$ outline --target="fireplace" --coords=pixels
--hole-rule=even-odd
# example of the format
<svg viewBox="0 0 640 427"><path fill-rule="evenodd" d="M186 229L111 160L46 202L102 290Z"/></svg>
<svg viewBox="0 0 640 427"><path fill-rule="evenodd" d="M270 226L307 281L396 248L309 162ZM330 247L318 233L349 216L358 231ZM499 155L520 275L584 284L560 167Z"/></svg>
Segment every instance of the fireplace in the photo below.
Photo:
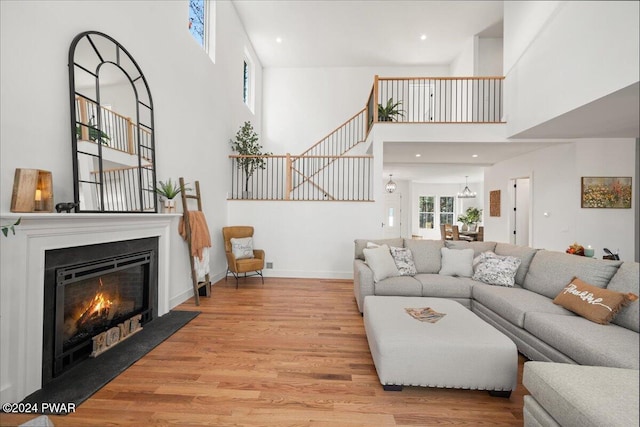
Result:
<svg viewBox="0 0 640 427"><path fill-rule="evenodd" d="M143 325L157 316L158 269L157 265L158 237L147 238L57 249L45 251L42 381L43 386L69 369L90 357L98 357L103 350L116 351L118 340L132 337L138 325Z"/></svg>

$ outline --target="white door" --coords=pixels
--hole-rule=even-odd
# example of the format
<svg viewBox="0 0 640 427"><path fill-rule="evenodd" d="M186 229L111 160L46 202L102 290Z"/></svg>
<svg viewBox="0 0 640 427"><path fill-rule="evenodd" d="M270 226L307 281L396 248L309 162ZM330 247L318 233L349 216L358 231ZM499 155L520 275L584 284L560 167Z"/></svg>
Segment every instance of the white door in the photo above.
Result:
<svg viewBox="0 0 640 427"><path fill-rule="evenodd" d="M385 204L382 223L384 238L395 238L401 236L401 196L399 193L385 194Z"/></svg>
<svg viewBox="0 0 640 427"><path fill-rule="evenodd" d="M530 245L529 233L530 227L530 218L529 214L530 210L530 180L527 176L526 178L519 178L514 180L514 211L513 234L512 242L517 245L528 246Z"/></svg>

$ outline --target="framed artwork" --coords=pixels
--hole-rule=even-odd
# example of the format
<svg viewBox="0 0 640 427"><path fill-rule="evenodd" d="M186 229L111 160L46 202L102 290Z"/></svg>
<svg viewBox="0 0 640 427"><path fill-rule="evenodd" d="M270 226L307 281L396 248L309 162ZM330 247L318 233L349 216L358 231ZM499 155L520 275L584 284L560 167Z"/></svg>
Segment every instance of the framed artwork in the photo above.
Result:
<svg viewBox="0 0 640 427"><path fill-rule="evenodd" d="M632 177L581 177L581 208L631 208L632 190Z"/></svg>
<svg viewBox="0 0 640 427"><path fill-rule="evenodd" d="M500 217L501 206L500 191L501 190L492 190L494 191L490 191L490 216L495 217Z"/></svg>

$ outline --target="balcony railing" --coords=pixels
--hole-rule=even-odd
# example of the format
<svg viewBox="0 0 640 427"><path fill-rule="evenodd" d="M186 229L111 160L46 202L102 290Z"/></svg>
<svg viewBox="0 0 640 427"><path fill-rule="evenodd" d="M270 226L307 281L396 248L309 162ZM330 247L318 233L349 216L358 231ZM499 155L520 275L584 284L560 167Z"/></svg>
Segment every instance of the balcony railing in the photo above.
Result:
<svg viewBox="0 0 640 427"><path fill-rule="evenodd" d="M80 192L85 206L100 206L99 210L128 212L135 211L153 211L156 194L153 190L153 171L148 167L122 167L102 170L103 181L99 180L100 175L97 171L91 173L92 183L97 184L86 187L82 187L90 191L88 193ZM142 199L143 207L139 206Z"/></svg>
<svg viewBox="0 0 640 427"><path fill-rule="evenodd" d="M231 155L232 165L232 189L228 199L275 200L334 201L373 201L372 168L372 156L293 156L288 154L277 156L247 156ZM255 165L254 169L246 166L250 164Z"/></svg>

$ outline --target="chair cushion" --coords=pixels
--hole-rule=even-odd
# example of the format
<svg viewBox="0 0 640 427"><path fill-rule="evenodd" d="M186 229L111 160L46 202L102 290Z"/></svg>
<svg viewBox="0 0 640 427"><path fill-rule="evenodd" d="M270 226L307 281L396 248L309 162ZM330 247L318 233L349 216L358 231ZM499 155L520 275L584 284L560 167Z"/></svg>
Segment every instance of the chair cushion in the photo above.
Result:
<svg viewBox="0 0 640 427"><path fill-rule="evenodd" d="M573 313L557 305L553 304L552 300L543 296L519 287L509 288L484 284L480 282L475 282L472 289L473 299L477 301L511 323L521 328L524 327L526 317L532 312L543 312L576 317Z"/></svg>
<svg viewBox="0 0 640 427"><path fill-rule="evenodd" d="M577 362L582 365L605 366L634 369L638 369L640 353L639 346L639 334L630 330L613 324L603 325L588 321L578 316L566 316L548 313L537 313L533 312L526 315L524 323L524 329Z"/></svg>
<svg viewBox="0 0 640 427"><path fill-rule="evenodd" d="M576 277L594 286L602 288L606 286L617 271L622 261L599 260L555 251L540 250L535 255L531 263L523 284L524 288L553 299Z"/></svg>
<svg viewBox="0 0 640 427"><path fill-rule="evenodd" d="M249 258L245 259L236 260L236 266L237 270L236 273L242 273L261 270L264 268L264 260L257 258Z"/></svg>
<svg viewBox="0 0 640 427"><path fill-rule="evenodd" d="M438 273L441 268L441 248L444 247L444 242L440 240L421 240L407 239L405 242L406 247L411 250L416 268L418 273Z"/></svg>
<svg viewBox="0 0 640 427"><path fill-rule="evenodd" d="M640 296L640 264L637 262L624 262L620 267L608 285L607 289L619 292L626 293L630 292ZM622 308L618 315L613 319L612 323L619 325L632 330L636 332L640 332L640 301L636 301Z"/></svg>

